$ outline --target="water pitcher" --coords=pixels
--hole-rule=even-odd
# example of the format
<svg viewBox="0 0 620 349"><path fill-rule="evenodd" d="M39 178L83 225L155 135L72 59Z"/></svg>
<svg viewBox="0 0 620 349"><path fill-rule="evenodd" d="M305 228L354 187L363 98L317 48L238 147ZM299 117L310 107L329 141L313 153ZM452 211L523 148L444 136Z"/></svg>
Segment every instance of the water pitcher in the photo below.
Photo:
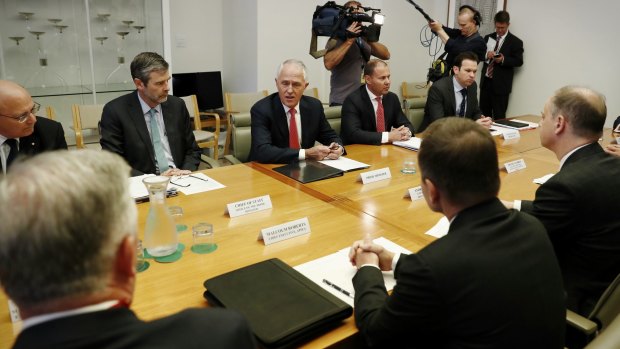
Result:
<svg viewBox="0 0 620 349"><path fill-rule="evenodd" d="M176 227L165 203L166 193L167 188L170 178L163 176L150 176L144 178L143 181L149 193L150 207L146 223L144 235L144 245L147 251L151 256L158 257L167 256L175 252L178 244Z"/></svg>

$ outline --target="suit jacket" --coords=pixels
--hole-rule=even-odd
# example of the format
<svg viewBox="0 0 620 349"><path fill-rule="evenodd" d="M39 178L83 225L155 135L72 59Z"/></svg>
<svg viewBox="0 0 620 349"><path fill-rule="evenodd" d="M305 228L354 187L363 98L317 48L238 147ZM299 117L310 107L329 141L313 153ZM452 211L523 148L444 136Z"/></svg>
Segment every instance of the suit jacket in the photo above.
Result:
<svg viewBox="0 0 620 349"><path fill-rule="evenodd" d="M454 87L453 76L449 76L438 80L432 84L429 90L424 112L424 118L422 123L418 132L424 131L428 125L439 118L458 115ZM481 113L478 102L477 95L477 86L475 82L467 88L467 102L466 106L465 117L475 120L481 117Z"/></svg>
<svg viewBox="0 0 620 349"><path fill-rule="evenodd" d="M504 54L504 60L502 64L494 64L493 73L493 82L492 86L494 94L510 94L512 90L512 85L515 67L519 67L523 65L523 52L524 52L522 40L517 37L510 32L509 31L498 53ZM485 59L481 75L481 89L486 88L485 83L485 76L488 65ZM495 32L484 37L484 42L488 41L489 38L497 39L497 35Z"/></svg>
<svg viewBox="0 0 620 349"><path fill-rule="evenodd" d="M507 210L499 200L495 198L459 212L451 224L447 235L435 241L415 254L400 256L394 272L397 283L390 297L386 291L381 270L370 266L361 267L353 278L355 292L355 319L360 332L369 344L384 347L402 347L402 342L416 348L563 348L566 310L560 270L544 227L534 217L514 210Z"/></svg>
<svg viewBox="0 0 620 349"><path fill-rule="evenodd" d="M132 168L132 176L156 173L156 163L154 150L136 90L129 94L117 98L104 105L101 122L101 131L102 137L100 142L103 149L116 153L123 157ZM169 95L167 101L161 104L167 138L175 165L179 168L194 171L199 167L201 149L196 144L193 132L193 126L186 107L184 101L177 97Z"/></svg>
<svg viewBox="0 0 620 349"><path fill-rule="evenodd" d="M246 320L239 313L222 309L189 309L168 317L149 322L140 321L130 309L118 308L71 316L45 322L26 329L18 335L13 349L59 348L66 349L89 348L110 349L133 348L185 348L185 349L210 347L215 348L256 348L253 335Z"/></svg>
<svg viewBox="0 0 620 349"><path fill-rule="evenodd" d="M538 188L534 201L522 201L522 210L536 216L545 226L553 245L562 270L567 296L567 305L569 309L585 315L589 313L605 289L620 272L620 220L617 211L617 199L620 195L620 159L606 153L599 144L595 142L576 151L567 159L559 172Z"/></svg>
<svg viewBox="0 0 620 349"><path fill-rule="evenodd" d="M289 148L289 133L286 112L277 92L256 102L251 109L251 146L249 160L264 163L290 163L298 160L299 150ZM321 102L317 99L303 95L298 105L301 121L301 148L306 149L313 147L316 141L327 146L333 142L343 145L342 141L326 120Z"/></svg>
<svg viewBox="0 0 620 349"><path fill-rule="evenodd" d="M366 85L363 85L346 98L342 107L342 124L341 135L342 139L345 144L351 144L356 143L381 145L382 134L377 132L375 112L367 91ZM398 96L391 92L382 97L382 103L384 107L385 130L389 132L392 127L396 128L404 125L414 132L413 127L402 111Z"/></svg>

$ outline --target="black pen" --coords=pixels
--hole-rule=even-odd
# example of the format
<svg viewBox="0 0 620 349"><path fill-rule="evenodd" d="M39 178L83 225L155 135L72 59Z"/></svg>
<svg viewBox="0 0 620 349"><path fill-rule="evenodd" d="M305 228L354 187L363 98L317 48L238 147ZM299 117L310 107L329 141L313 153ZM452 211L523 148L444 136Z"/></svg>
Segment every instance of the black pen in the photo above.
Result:
<svg viewBox="0 0 620 349"><path fill-rule="evenodd" d="M200 177L196 176L190 174L190 175L187 176L190 177L204 181L206 181L207 183L208 179L204 179Z"/></svg>
<svg viewBox="0 0 620 349"><path fill-rule="evenodd" d="M347 296L351 298L355 298L351 295L351 293L332 283L326 279L323 279L323 282L333 288Z"/></svg>

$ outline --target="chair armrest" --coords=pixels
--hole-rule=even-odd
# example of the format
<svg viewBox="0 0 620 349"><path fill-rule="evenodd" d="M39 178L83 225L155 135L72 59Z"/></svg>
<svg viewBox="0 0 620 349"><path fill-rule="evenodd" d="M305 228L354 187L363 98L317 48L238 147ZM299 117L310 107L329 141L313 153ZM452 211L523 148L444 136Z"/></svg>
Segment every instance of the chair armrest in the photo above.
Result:
<svg viewBox="0 0 620 349"><path fill-rule="evenodd" d="M231 155L224 155L224 158L233 164L233 165L238 164L242 164L242 162L237 159L237 158Z"/></svg>
<svg viewBox="0 0 620 349"><path fill-rule="evenodd" d="M594 322L572 311L567 310L566 321L567 319L567 324L585 334L588 335L594 334L598 329L598 325Z"/></svg>
<svg viewBox="0 0 620 349"><path fill-rule="evenodd" d="M220 118L219 114L212 112L201 112L198 114L202 117L203 116L213 117L215 120L215 127L216 131L219 131L220 127Z"/></svg>
<svg viewBox="0 0 620 349"><path fill-rule="evenodd" d="M201 154L201 161L211 166L211 168L215 168L220 167L220 165L218 161L207 156L203 154Z"/></svg>

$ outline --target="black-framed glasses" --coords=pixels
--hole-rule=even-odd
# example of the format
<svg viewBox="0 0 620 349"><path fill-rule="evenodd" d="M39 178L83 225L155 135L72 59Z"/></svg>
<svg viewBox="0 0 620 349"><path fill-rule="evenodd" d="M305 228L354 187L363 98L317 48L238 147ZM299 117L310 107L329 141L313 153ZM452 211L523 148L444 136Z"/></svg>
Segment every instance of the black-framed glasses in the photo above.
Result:
<svg viewBox="0 0 620 349"><path fill-rule="evenodd" d="M16 117L14 116L5 115L1 114L0 115L1 116L16 120L20 123L24 123L30 116L31 114L36 115L36 114L40 109L41 105L39 103L35 102L31 110L21 115Z"/></svg>

